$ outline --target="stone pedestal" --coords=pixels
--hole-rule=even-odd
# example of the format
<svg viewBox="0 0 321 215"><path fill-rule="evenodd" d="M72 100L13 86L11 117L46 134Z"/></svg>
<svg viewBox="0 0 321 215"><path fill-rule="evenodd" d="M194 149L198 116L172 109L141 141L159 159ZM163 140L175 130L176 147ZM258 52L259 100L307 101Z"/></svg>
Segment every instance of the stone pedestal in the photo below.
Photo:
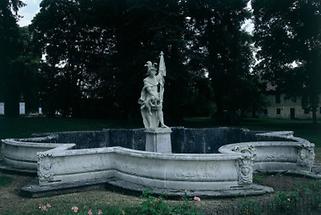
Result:
<svg viewBox="0 0 321 215"><path fill-rule="evenodd" d="M168 153L172 153L171 138L171 134L172 130L169 128L158 128L154 129L146 129L145 131L146 137L146 141L145 150L148 151L153 152Z"/></svg>
<svg viewBox="0 0 321 215"><path fill-rule="evenodd" d="M0 115L4 115L5 113L5 104L2 102L0 102Z"/></svg>
<svg viewBox="0 0 321 215"><path fill-rule="evenodd" d="M25 107L25 102L19 102L19 115L25 115L26 114Z"/></svg>

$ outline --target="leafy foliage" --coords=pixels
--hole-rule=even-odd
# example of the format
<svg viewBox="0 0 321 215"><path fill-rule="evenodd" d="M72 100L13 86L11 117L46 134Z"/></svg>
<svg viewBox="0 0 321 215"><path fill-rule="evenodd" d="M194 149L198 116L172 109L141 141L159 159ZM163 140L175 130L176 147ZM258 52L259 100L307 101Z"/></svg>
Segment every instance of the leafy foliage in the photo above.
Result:
<svg viewBox="0 0 321 215"><path fill-rule="evenodd" d="M258 215L262 214L263 210L261 206L257 201L253 200L244 200L240 202L238 207L241 215Z"/></svg>
<svg viewBox="0 0 321 215"><path fill-rule="evenodd" d="M0 100L6 102L6 106L7 114L10 115L14 114L15 110L14 108L15 104L19 98L19 86L16 80L19 78L16 61L18 57L21 50L20 36L19 29L16 23L18 17L17 13L18 9L24 5L21 0L4 0L0 2Z"/></svg>
<svg viewBox="0 0 321 215"><path fill-rule="evenodd" d="M286 0L281 2L274 0L252 0L253 13L246 7L249 1L237 0L219 1L201 0L187 0L183 1L171 0L89 0L62 0L58 1L46 0L41 1L41 9L34 19L30 28L18 29L16 22L18 16L14 14L23 4L19 1L4 0L0 4L1 10L0 41L1 45L0 58L1 76L0 87L0 98L10 99L11 111L22 94L34 110L37 105L42 105L46 114L54 115L57 111L63 115L79 117L104 116L128 119L136 118L139 114L137 102L145 73L144 65L147 60L158 61L159 51L164 50L168 70L165 89L165 115L176 124L180 123L183 117L192 115L205 116L212 112L219 121L236 121L246 112L255 112L265 104L261 93L266 89L263 80L277 86L279 92L286 93L290 96L303 96L303 106L312 111L315 119L321 86L320 58L321 54L321 28L313 26L321 26L320 2L316 0ZM254 37L242 29L245 20L252 17L255 22ZM259 61L253 71L253 44L255 44Z"/></svg>
<svg viewBox="0 0 321 215"><path fill-rule="evenodd" d="M260 62L257 66L256 69L263 79L277 86L279 92L288 94L290 97L299 96L303 96L303 107L313 112L313 120L316 122L316 112L319 99L318 96L321 92L321 65L320 61L321 55L321 3L317 0L292 0L278 1L254 0L253 4L255 24L255 31L254 36L257 48L259 48L258 55Z"/></svg>
<svg viewBox="0 0 321 215"><path fill-rule="evenodd" d="M46 54L46 59L43 63L42 69L46 82L46 86L44 98L48 99L47 104L50 111L59 110L65 115L73 114L74 116L81 115L81 109L82 103L91 99L98 99L111 115L129 116L138 112L136 106L127 104L136 104L141 86L141 81L145 72L143 66L147 60L156 61L160 50L164 50L168 69L173 72L169 73L167 90L173 93L168 93L169 97L168 102L173 101L179 102L185 96L176 94L187 90L184 72L181 59L182 43L182 30L180 26L182 19L178 2L173 0L167 0L165 5L163 1L90 1L78 0L73 2L66 0L57 2L46 0L41 3L41 10L34 20L32 26L34 34L34 42L38 45L39 54Z"/></svg>
<svg viewBox="0 0 321 215"><path fill-rule="evenodd" d="M253 74L249 74L249 66L252 60L250 45L250 36L240 30L241 25L248 14L245 8L246 2L241 0L228 2L159 0L155 1L140 0L136 1L104 1L66 0L58 1L43 0L40 12L33 21L32 27L34 42L37 46L40 54L45 54L46 58L41 68L45 82L44 95L49 113L53 113L57 109L65 115L81 116L84 111L83 106L88 106L88 101L98 101L95 106L102 106L108 109L98 111L98 113L108 112L113 116L122 116L129 117L137 115L137 106L127 104L136 104L145 70L142 65L148 60L157 61L160 49L165 52L168 74L166 85L165 107L170 119L177 123L187 114L209 112L210 100L215 99L220 114L224 110L235 111L240 109L247 110L250 105L244 103L240 98L244 95L253 95L253 104L257 104L257 84ZM227 87L233 85L237 87Z"/></svg>
<svg viewBox="0 0 321 215"><path fill-rule="evenodd" d="M1 175L0 176L0 187L4 187L10 185L10 183L14 180L12 178L7 176Z"/></svg>
<svg viewBox="0 0 321 215"><path fill-rule="evenodd" d="M294 192L278 192L274 198L272 204L274 206L273 210L274 209L276 213L289 214L294 214L294 213L296 210L296 206L299 200L299 195L297 192L293 191Z"/></svg>
<svg viewBox="0 0 321 215"><path fill-rule="evenodd" d="M160 197L157 198L152 196L147 192L145 192L143 196L144 200L141 204L136 213L136 214L147 215L151 214L160 215L167 215L171 214L176 215L174 214L187 215L195 215L202 214L186 199L181 203L177 205L171 205L167 203Z"/></svg>
<svg viewBox="0 0 321 215"><path fill-rule="evenodd" d="M209 81L214 93L214 97L217 108L218 119L224 119L224 112L227 111L235 114L236 110L249 111L258 100L259 89L256 75L250 72L250 65L253 61L251 46L251 36L246 32L241 30L241 26L245 20L250 14L246 7L247 1L205 1L188 1L188 15L190 18L188 22L191 37L190 48L193 54L191 60L193 64L198 63L199 68L208 73ZM244 96L254 97L244 103ZM196 59L203 59L201 62Z"/></svg>

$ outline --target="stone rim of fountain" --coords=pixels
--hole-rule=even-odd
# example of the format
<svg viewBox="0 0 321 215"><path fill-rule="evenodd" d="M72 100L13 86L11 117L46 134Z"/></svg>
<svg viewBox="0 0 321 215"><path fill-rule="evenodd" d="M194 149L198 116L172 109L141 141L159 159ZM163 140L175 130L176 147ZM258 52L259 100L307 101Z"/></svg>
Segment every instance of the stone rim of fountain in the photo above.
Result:
<svg viewBox="0 0 321 215"><path fill-rule="evenodd" d="M321 178L321 174L312 171L313 163L311 165L312 156L314 152L314 144L302 138L294 137L291 131L284 132L257 132L255 135L259 138L278 138L284 141L258 141L234 143L221 146L218 150L221 154L172 154L149 152L145 152L128 149L122 149L122 147L109 147L107 150L116 151L120 154L128 154L129 152L146 158L157 159L169 159L175 157L186 161L197 160L210 160L221 159L221 160L233 158L237 160L236 165L243 165L246 160L246 165L255 167L255 160L252 156L256 156L256 152L251 153L245 148L252 147L280 147L297 147L290 152L297 150L298 156L304 157L300 160L299 158L295 161L308 168L300 171L285 170L287 169L277 170L269 169L265 172L285 172L305 175L310 177ZM50 157L54 154L58 156L59 154L63 156L70 154L75 155L86 152L94 154L102 149L72 149L76 145L68 143L65 144L57 143L57 133L42 137L38 137L17 139L7 139L3 140L4 144L11 144L15 147L23 146L24 147L28 145L33 148L41 145L50 151L37 153L38 164L38 176L50 179L50 174L46 176L45 174L39 173L39 169L42 161ZM206 190L166 189L154 188L153 193L159 194L165 194L170 196L185 195L191 196L195 195L208 196L227 196L250 195L256 195L266 193L273 192L272 188L256 185L252 183L252 172L249 178L243 180L240 174L243 170L238 172L238 181L244 181L234 186L230 186L230 189L216 190ZM34 184L25 186L22 190L30 193L35 196L41 193L55 191L60 189L73 188L80 186L85 186L91 184L107 183L106 181L97 180L97 183L85 181L84 183L72 184L65 183L62 187L54 184L50 186L45 185L41 186ZM121 180L108 181L109 184L125 189L129 189L137 191L143 191L147 186L140 186L134 183L125 182ZM303 149L310 153L310 157L303 153L300 154ZM243 172L252 171L263 171L258 169L250 170L245 168ZM49 141L53 143L41 143L44 141ZM245 132L250 130L243 129L239 129ZM310 160L305 163L304 158ZM186 156L190 157L187 160Z"/></svg>

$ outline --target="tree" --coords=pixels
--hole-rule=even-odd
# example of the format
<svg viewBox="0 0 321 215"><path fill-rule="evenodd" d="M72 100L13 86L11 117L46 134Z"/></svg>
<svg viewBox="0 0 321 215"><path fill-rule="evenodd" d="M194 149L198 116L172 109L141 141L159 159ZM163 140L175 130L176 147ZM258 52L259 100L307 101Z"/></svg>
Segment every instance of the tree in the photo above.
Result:
<svg viewBox="0 0 321 215"><path fill-rule="evenodd" d="M245 32L240 29L245 19L250 16L246 8L247 1L238 0L222 1L209 1L205 0L193 1L192 0L187 2L189 29L192 31L191 36L192 37L190 45L195 50L194 54L201 54L205 60L200 64L204 66L203 71L208 74L214 94L215 101L217 108L217 118L220 120L225 120L224 112L227 111L235 115L236 111L240 109L246 110L241 98L252 93L256 94L257 88L253 87L254 91L250 91L248 85L253 85L252 81L255 81L254 74L250 74L250 65L253 59L250 47L251 37Z"/></svg>
<svg viewBox="0 0 321 215"><path fill-rule="evenodd" d="M0 2L0 100L5 101L6 105L5 111L7 115L13 115L17 114L18 107L17 104L21 93L19 88L19 84L15 81L18 79L17 66L16 61L18 57L21 50L20 36L19 29L17 24L17 20L19 17L17 14L18 9L24 5L20 0L4 0Z"/></svg>
<svg viewBox="0 0 321 215"><path fill-rule="evenodd" d="M41 4L41 10L34 19L31 26L33 42L38 50L38 56L45 56L40 68L42 80L42 97L46 106L46 111L52 114L59 110L63 115L84 116L90 112L109 113L109 116L132 118L139 115L139 107L137 103L146 69L143 66L147 60L158 61L160 51L164 51L168 73L166 79L164 109L167 116L177 124L186 114L195 113L204 113L210 104L210 100L215 100L218 112L217 117L223 119L225 110L235 115L239 110L246 111L258 104L259 93L255 74L250 72L250 65L253 59L250 46L251 36L241 30L241 26L249 14L245 7L247 2L240 0L218 1L200 0L196 1L192 0L181 1L173 0L77 0L73 1L65 0L56 1L48 0L43 0ZM250 99L245 103L241 98L245 96ZM97 111L97 107L101 107L101 112Z"/></svg>
<svg viewBox="0 0 321 215"><path fill-rule="evenodd" d="M311 111L313 120L316 123L317 106L319 102L319 96L321 92L321 66L320 62L321 56L321 2L318 0L286 0L282 1L270 0L254 0L253 5L255 21L255 45L259 48L258 55L260 62L255 69L260 73L262 78L276 86L279 93L284 93L291 97L302 96L303 107Z"/></svg>
<svg viewBox="0 0 321 215"><path fill-rule="evenodd" d="M34 42L38 45L39 55L45 55L46 59L43 63L42 70L46 85L44 90L48 108L51 107L51 113L58 109L65 115L77 116L77 109L82 105L78 103L90 99L103 99L110 112L119 114L127 118L139 113L137 101L139 96L145 71L144 65L147 60L157 61L161 49L165 52L166 62L169 72L166 93L170 97L166 101L175 118L181 112L177 109L186 101L187 77L184 73L182 55L184 47L183 38L184 19L179 2L175 0L149 1L145 0L133 1L122 0L118 1L111 0L107 1L101 0L89 1L85 0L67 1L69 0L56 1L44 0L41 4L41 9L33 21L32 26Z"/></svg>
<svg viewBox="0 0 321 215"><path fill-rule="evenodd" d="M101 21L102 17L93 15L104 1L83 1L85 0L71 1L66 0L58 1L43 0L41 4L41 9L34 19L31 26L34 38L33 42L38 49L38 55L46 57L42 63L41 70L44 84L42 89L43 93L43 99L47 113L52 116L57 110L65 116L81 116L82 99L100 98L105 97L112 100L115 96L114 87L115 83L108 84L114 79L114 69L110 63L110 59L113 53L113 47L115 44L110 27L102 25ZM107 16L109 11L107 9Z"/></svg>
<svg viewBox="0 0 321 215"><path fill-rule="evenodd" d="M131 1L122 0L117 2L114 11L115 16L113 18L114 22L113 27L115 29L116 51L115 57L113 61L118 71L118 85L117 96L120 106L123 107L125 117L130 117L139 113L136 105L127 105L130 104L137 104L137 99L141 89L144 76L146 70L143 66L147 60L158 61L161 49L165 52L165 58L168 71L166 82L165 103L164 108L168 110L166 116L170 115L171 120L178 122L182 117L184 107L186 103L188 92L188 76L184 70L183 59L184 43L183 39L184 27L184 18L181 5L178 0L161 0L151 1L147 0Z"/></svg>

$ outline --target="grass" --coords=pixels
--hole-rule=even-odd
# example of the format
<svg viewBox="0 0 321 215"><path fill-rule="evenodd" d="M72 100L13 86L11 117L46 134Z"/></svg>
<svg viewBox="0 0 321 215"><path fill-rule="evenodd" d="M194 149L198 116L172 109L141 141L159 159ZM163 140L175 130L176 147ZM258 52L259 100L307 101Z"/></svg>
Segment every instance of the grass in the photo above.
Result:
<svg viewBox="0 0 321 215"><path fill-rule="evenodd" d="M29 176L16 175L13 177L9 175L14 181L12 184L6 187L0 188L0 215L21 215L60 214L79 214L84 215L91 214L87 212L91 210L93 214L98 214L98 212L102 210L102 214L115 215L159 215L166 214L195 215L200 214L192 199L180 201L169 201L147 195L141 196L135 196L122 194L121 192L113 192L103 189L77 193L73 193L56 196L37 198L24 198L16 194L20 186L33 178ZM8 177L8 174L0 173L0 178ZM71 209L77 207L78 211L76 212Z"/></svg>
<svg viewBox="0 0 321 215"><path fill-rule="evenodd" d="M5 187L11 184L13 180L13 178L8 176L4 176L0 175L0 188L3 187Z"/></svg>

